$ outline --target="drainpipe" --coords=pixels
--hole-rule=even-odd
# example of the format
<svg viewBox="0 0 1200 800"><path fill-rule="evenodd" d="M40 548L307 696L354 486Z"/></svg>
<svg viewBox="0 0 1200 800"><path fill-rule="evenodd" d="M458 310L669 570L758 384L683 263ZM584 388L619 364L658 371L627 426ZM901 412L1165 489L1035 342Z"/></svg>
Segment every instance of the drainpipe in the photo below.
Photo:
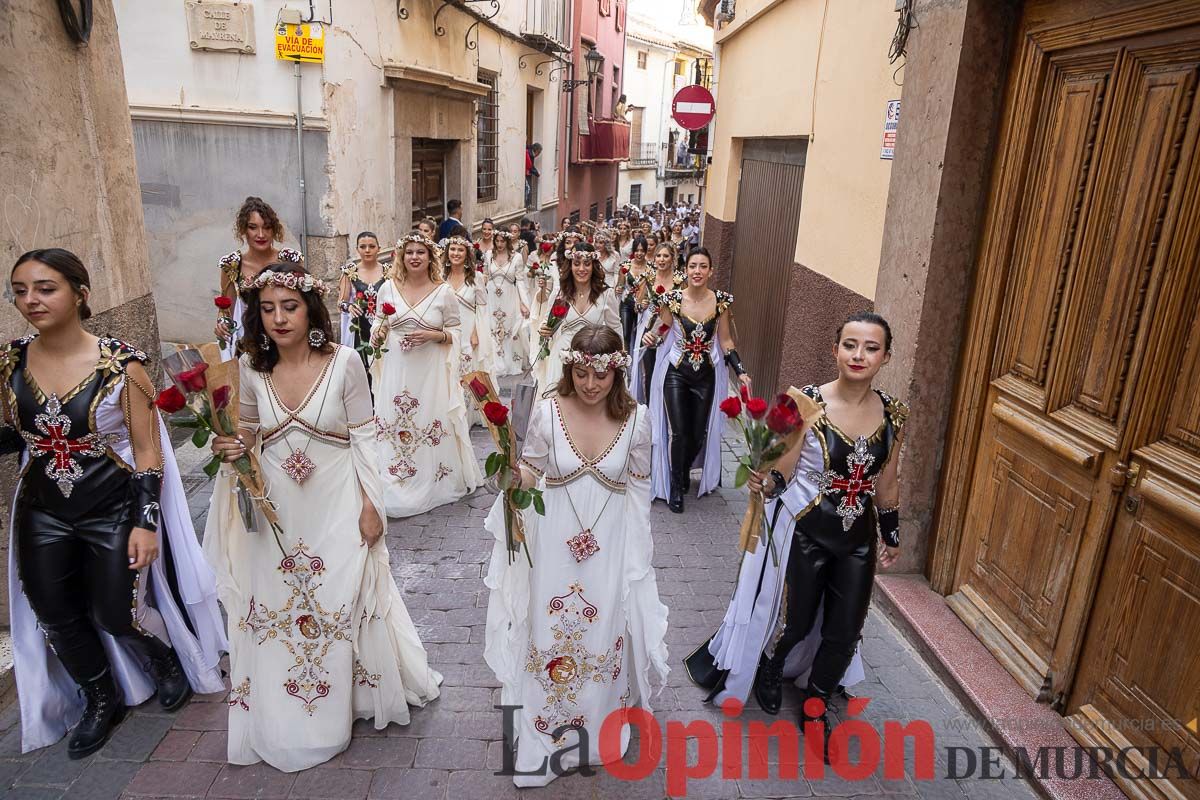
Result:
<svg viewBox="0 0 1200 800"><path fill-rule="evenodd" d="M296 129L299 175L299 187L302 225L301 240L301 248L306 264L309 259L308 245L309 231L307 213L307 196L305 180L305 165L303 145L303 126L301 64L297 60L294 64L294 73L296 80L297 103L296 108Z"/></svg>

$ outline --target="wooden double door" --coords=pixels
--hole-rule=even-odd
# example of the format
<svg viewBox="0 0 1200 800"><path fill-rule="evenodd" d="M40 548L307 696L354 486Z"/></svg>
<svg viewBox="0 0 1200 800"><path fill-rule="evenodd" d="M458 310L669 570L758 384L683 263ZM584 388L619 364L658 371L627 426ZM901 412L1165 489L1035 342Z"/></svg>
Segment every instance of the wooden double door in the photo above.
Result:
<svg viewBox="0 0 1200 800"><path fill-rule="evenodd" d="M933 568L954 609L1029 692L1071 718L1073 736L1090 745L1176 748L1191 774L1200 774L1200 739L1194 729L1200 710L1200 94L1200 2L1027 2L1012 57L949 448L944 463L937 540L952 547ZM1123 782L1130 796L1200 798L1200 782L1171 780Z"/></svg>

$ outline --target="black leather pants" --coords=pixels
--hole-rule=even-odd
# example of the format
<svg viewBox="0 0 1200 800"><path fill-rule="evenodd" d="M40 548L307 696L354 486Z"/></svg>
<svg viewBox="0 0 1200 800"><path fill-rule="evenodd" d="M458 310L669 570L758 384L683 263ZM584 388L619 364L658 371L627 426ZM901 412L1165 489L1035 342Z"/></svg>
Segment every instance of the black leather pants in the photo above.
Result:
<svg viewBox="0 0 1200 800"><path fill-rule="evenodd" d="M686 365L681 369L671 365L667 371L664 383L664 399L670 427L670 459L672 483L686 488L688 474L697 456L703 451L706 441L708 419L715 392L715 371L710 364L697 371Z"/></svg>
<svg viewBox="0 0 1200 800"><path fill-rule="evenodd" d="M808 685L815 693L827 696L836 689L855 652L867 614L876 566L876 538L871 534L860 542L844 542L844 546L833 548L825 546L798 528L792 542L786 569L785 625L783 633L773 652L773 659L781 663L792 648L803 639L812 627L819 606L824 599L821 633L822 640L814 659Z"/></svg>
<svg viewBox="0 0 1200 800"><path fill-rule="evenodd" d="M626 349L628 351L632 351L633 339L637 332L636 327L637 319L638 315L636 311L634 299L631 295L620 302L620 312L622 328Z"/></svg>
<svg viewBox="0 0 1200 800"><path fill-rule="evenodd" d="M102 674L110 666L96 628L120 638L145 656L168 646L142 629L137 620L138 572L129 569L128 542L131 530L130 499L112 504L102 503L79 519L65 520L42 507L19 506L16 523L19 574L24 591L53 651L74 680L82 686Z"/></svg>
<svg viewBox="0 0 1200 800"><path fill-rule="evenodd" d="M644 347L642 352L640 365L635 365L635 368L639 369L638 378L643 399L648 405L650 396L650 387L652 380L656 362L657 354L657 348Z"/></svg>

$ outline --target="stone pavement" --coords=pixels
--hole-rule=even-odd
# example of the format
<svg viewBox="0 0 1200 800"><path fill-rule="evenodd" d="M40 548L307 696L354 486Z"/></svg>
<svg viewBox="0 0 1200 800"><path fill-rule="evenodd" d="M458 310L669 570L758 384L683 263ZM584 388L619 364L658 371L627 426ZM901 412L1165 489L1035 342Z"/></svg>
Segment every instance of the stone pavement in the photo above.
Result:
<svg viewBox="0 0 1200 800"><path fill-rule="evenodd" d="M102 800L108 798L383 798L399 800L530 797L581 798L664 798L666 794L664 764L639 783L619 782L601 768L591 777L574 774L557 779L548 788L516 791L509 777L495 775L502 758L499 688L482 655L488 593L482 581L492 546L481 525L493 498L482 489L473 496L419 517L391 521L387 535L394 572L429 652L431 664L446 676L442 696L428 707L413 710L411 725L379 731L359 720L349 749L319 768L287 775L264 765L238 767L225 764L227 707L223 696L198 697L175 715L162 714L154 699L135 710L102 751L80 762L66 759L65 742L22 756L16 703L0 712L0 796L12 800ZM990 800L1034 797L1022 780L946 779L946 747L977 748L993 744L884 617L873 609L868 619L862 650L868 678L852 692L871 701L861 716L881 730L883 720L927 719L937 735L935 781L884 780L881 769L865 780L780 778L774 765L767 780L721 779L720 774L687 782L688 798L775 798L820 796ZM689 499L684 516L671 515L661 502L654 505L652 520L659 591L669 610L670 679L653 706L659 724L707 720L719 731L724 713L702 703L703 693L689 682L680 660L706 639L720 622L736 578L735 534L745 502L743 491L732 489L731 451L726 453L725 487L703 499ZM194 451L185 446L179 453L200 530L209 492ZM751 701L743 720L795 719L798 690L790 690L779 718L765 716ZM478 454L490 449L484 433L476 429L473 436ZM695 759L697 743L688 743L689 759ZM769 762L778 763L778 749L770 748Z"/></svg>

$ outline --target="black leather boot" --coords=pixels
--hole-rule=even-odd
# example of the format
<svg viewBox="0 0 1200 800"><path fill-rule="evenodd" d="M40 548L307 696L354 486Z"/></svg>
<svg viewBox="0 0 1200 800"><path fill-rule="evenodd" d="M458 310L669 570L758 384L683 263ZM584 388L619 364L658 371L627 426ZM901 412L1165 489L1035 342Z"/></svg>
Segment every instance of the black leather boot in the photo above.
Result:
<svg viewBox="0 0 1200 800"><path fill-rule="evenodd" d="M186 703L193 693L175 650L153 636L146 636L136 639L125 639L147 664L156 685L158 699L163 709L170 712L176 710Z"/></svg>
<svg viewBox="0 0 1200 800"><path fill-rule="evenodd" d="M762 710L771 715L777 714L781 706L782 698L782 675L785 658L770 658L763 656L757 671L753 689L755 697Z"/></svg>
<svg viewBox="0 0 1200 800"><path fill-rule="evenodd" d="M811 724L819 725L823 729L821 753L825 765L830 765L829 737L831 732L831 727L827 714L829 699L828 695L821 693L810 685L805 691L799 718L800 733L805 734L807 730L806 725ZM820 710L820 714L809 714L810 701L815 704L820 701L812 711ZM806 756L810 752L808 742L805 742L804 752Z"/></svg>
<svg viewBox="0 0 1200 800"><path fill-rule="evenodd" d="M675 513L683 513L684 509L684 503L683 499L685 478L678 471L673 470L671 475L670 496L668 503L669 510Z"/></svg>
<svg viewBox="0 0 1200 800"><path fill-rule="evenodd" d="M86 698L87 706L80 721L73 730L68 745L68 757L73 760L81 759L101 748L106 742L113 730L125 716L126 710L119 692L112 677L111 670L107 670L98 677L83 684L81 688Z"/></svg>

